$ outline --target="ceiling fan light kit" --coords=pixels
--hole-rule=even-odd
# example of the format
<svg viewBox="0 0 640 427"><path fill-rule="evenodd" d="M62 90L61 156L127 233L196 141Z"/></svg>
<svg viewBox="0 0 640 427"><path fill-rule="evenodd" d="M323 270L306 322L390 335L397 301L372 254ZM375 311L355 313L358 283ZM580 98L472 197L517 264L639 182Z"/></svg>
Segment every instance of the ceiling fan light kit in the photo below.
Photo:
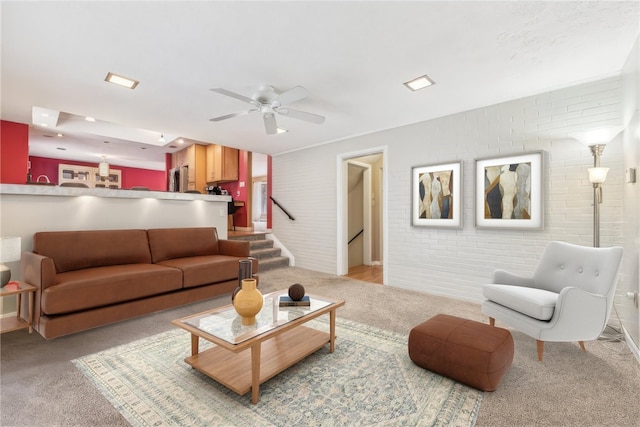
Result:
<svg viewBox="0 0 640 427"><path fill-rule="evenodd" d="M279 129L276 119L276 114L317 124L321 124L325 121L325 117L309 112L282 107L283 105L293 103L307 97L309 92L304 88L300 86L296 86L279 94L272 86L266 85L260 87L250 98L243 95L221 88L215 88L210 90L241 101L253 105L255 108L240 112L228 114L210 119L210 121L216 122L244 115L255 112L261 112L263 117L264 126L267 134L275 134L282 133Z"/></svg>

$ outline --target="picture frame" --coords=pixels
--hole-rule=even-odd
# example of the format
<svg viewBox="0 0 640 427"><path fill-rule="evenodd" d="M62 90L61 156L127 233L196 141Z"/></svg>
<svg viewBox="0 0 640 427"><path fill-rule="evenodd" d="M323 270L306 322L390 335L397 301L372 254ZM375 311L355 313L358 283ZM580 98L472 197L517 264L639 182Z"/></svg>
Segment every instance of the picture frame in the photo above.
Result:
<svg viewBox="0 0 640 427"><path fill-rule="evenodd" d="M475 228L540 230L544 229L544 206L543 189L544 151L539 151L513 155L480 159L475 159Z"/></svg>
<svg viewBox="0 0 640 427"><path fill-rule="evenodd" d="M462 161L412 167L412 226L418 226L431 227L462 228Z"/></svg>

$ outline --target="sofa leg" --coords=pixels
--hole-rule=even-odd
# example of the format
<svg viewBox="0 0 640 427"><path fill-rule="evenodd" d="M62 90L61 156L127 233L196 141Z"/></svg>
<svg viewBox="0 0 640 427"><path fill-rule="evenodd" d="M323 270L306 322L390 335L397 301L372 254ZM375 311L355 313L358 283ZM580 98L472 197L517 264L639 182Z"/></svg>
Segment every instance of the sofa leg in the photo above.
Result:
<svg viewBox="0 0 640 427"><path fill-rule="evenodd" d="M495 326L495 319L491 317L489 317L489 322L490 326Z"/></svg>
<svg viewBox="0 0 640 427"><path fill-rule="evenodd" d="M585 349L584 341L579 341L578 343L579 343L580 347L584 353L585 351L586 353L586 347Z"/></svg>
<svg viewBox="0 0 640 427"><path fill-rule="evenodd" d="M537 346L537 350L538 360L541 361L543 360L544 345L544 341L538 340L536 340Z"/></svg>

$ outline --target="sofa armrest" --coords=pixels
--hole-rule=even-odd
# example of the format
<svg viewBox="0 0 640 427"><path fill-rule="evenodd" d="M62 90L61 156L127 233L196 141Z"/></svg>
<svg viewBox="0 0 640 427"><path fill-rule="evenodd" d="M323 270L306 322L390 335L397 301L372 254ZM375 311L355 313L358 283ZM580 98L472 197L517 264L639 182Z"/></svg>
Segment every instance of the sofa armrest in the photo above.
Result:
<svg viewBox="0 0 640 427"><path fill-rule="evenodd" d="M250 241L229 240L222 239L218 241L219 254L223 255L241 257L249 257L250 253Z"/></svg>
<svg viewBox="0 0 640 427"><path fill-rule="evenodd" d="M54 261L51 258L31 252L26 251L22 253L21 262L21 280L37 287L41 291L55 284L56 284L56 273Z"/></svg>
<svg viewBox="0 0 640 427"><path fill-rule="evenodd" d="M494 271L493 278L493 284L498 284L518 286L527 287L536 287L533 278L521 276L499 269Z"/></svg>

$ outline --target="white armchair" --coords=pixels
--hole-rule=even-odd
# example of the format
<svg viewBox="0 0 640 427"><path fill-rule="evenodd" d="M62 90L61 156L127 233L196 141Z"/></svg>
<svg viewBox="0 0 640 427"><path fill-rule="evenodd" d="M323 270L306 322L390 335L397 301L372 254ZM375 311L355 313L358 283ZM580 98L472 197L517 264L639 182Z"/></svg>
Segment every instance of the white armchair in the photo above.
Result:
<svg viewBox="0 0 640 427"><path fill-rule="evenodd" d="M577 341L585 352L584 341L597 339L606 326L612 306L623 252L621 247L601 248L586 247L562 242L553 241L548 243L536 268L532 277L523 277L500 270L494 271L493 284L483 285L483 294L486 299L482 306L482 312L488 316L492 327L499 320L536 339L538 358L542 362L545 341Z"/></svg>

